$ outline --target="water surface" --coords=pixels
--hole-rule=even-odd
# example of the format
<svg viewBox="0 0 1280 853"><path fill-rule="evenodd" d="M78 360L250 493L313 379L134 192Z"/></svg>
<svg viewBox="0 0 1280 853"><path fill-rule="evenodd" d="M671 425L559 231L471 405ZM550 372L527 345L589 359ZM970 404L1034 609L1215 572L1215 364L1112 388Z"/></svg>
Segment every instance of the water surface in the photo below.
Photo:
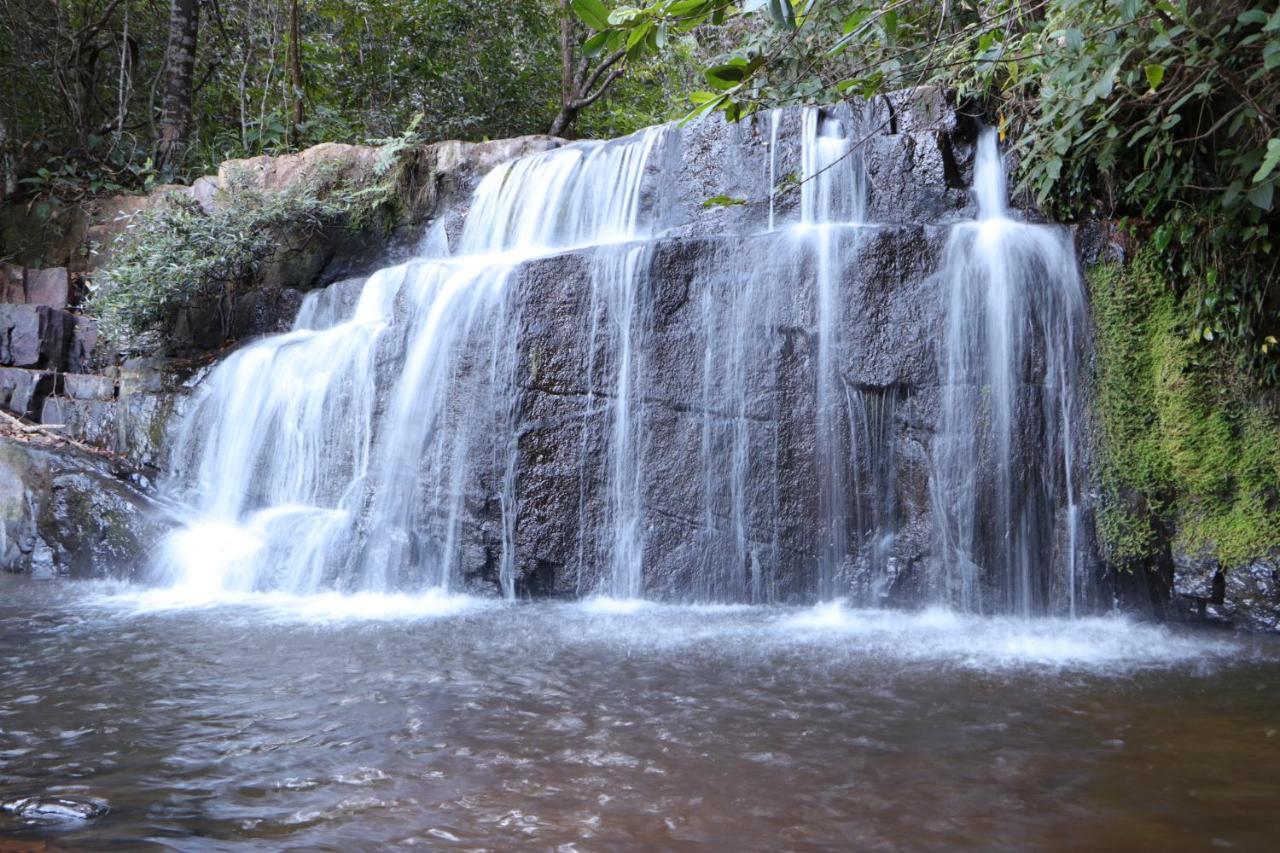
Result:
<svg viewBox="0 0 1280 853"><path fill-rule="evenodd" d="M441 596L255 596L199 601L168 592L2 578L0 582L0 803L0 840L46 840L60 848L347 849L416 844L426 848L599 850L623 847L749 849L1140 849L1269 848L1280 825L1280 649L1266 641L1178 631L1116 619L1056 620L981 619L936 611L909 614L841 608L668 607L607 600L574 604L520 604ZM86 802L107 811L98 817L76 816Z"/></svg>

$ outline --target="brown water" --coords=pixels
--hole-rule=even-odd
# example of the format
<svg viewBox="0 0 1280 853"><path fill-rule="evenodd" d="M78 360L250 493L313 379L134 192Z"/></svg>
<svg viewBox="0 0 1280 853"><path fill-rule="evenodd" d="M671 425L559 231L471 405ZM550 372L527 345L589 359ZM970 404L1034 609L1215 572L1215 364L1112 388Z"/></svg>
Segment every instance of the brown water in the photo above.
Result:
<svg viewBox="0 0 1280 853"><path fill-rule="evenodd" d="M44 840L61 848L364 849L415 844L432 849L1010 849L1274 849L1280 817L1280 647L1265 641L1175 631L1110 619L1063 621L977 620L943 613L889 614L842 609L634 608L612 605L506 605L457 599L250 598L236 603L183 602L158 593L2 578L0 593L0 840ZM96 802L100 817L77 816Z"/></svg>

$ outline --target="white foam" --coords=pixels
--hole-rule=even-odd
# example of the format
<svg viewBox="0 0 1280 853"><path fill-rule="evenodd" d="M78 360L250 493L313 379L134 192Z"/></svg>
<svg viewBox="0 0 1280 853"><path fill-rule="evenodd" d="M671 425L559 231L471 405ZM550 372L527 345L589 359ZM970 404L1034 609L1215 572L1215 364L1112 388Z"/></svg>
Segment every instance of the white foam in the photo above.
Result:
<svg viewBox="0 0 1280 853"><path fill-rule="evenodd" d="M227 608L244 610L272 622L333 623L363 621L403 621L447 617L498 605L495 600L448 593L433 589L419 594L342 593L330 592L302 595L279 592L241 592L183 587L155 588L119 586L105 589L89 599L88 603L135 615Z"/></svg>
<svg viewBox="0 0 1280 853"><path fill-rule="evenodd" d="M1216 660L1243 653L1240 644L1230 639L1176 631L1160 625L1136 622L1116 615L1075 619L1053 618L980 617L937 608L918 612L855 609L834 601L789 615L776 623L777 631L805 642L836 645L856 653L914 661L938 661L979 669L1032 668L1130 671L1134 669L1172 666Z"/></svg>
<svg viewBox="0 0 1280 853"><path fill-rule="evenodd" d="M578 608L588 613L601 614L633 614L643 610L651 610L659 606L657 603L639 598L617 598L606 596L593 596L578 603Z"/></svg>

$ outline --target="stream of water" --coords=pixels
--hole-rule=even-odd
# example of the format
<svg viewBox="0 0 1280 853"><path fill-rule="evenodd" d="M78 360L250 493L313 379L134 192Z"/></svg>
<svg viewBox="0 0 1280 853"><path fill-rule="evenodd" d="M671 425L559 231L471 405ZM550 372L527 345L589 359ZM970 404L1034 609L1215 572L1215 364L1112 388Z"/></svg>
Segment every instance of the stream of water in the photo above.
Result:
<svg viewBox="0 0 1280 853"><path fill-rule="evenodd" d="M0 838L46 840L66 849L219 849L235 843L263 849L351 850L415 844L430 849L915 849L1271 849L1280 766L1280 658L1274 645L1226 635L1194 634L1112 618L1032 620L845 608L681 607L608 600L531 605L426 593L420 596L258 595L201 607L164 590L49 584L0 577L3 700L0 704Z"/></svg>

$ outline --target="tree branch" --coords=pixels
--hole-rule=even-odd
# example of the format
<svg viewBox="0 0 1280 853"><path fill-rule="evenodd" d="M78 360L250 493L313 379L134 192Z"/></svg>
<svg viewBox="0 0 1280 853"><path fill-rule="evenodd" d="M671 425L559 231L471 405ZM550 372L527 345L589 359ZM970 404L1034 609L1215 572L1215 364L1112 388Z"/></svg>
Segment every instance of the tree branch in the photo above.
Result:
<svg viewBox="0 0 1280 853"><path fill-rule="evenodd" d="M576 110L580 110L592 104L602 96L611 84L625 73L625 68L616 68L601 82L599 88L592 94L588 95L573 102L572 108Z"/></svg>
<svg viewBox="0 0 1280 853"><path fill-rule="evenodd" d="M73 34L72 39L75 43L80 43L94 36L108 21L122 0L111 0L101 16L92 24L87 25Z"/></svg>
<svg viewBox="0 0 1280 853"><path fill-rule="evenodd" d="M625 56L625 51L619 50L607 57L602 62L578 88L578 91L584 95L594 87L601 76ZM601 90L609 84L605 83ZM619 75L623 69L618 69ZM616 79L616 74L612 79Z"/></svg>

